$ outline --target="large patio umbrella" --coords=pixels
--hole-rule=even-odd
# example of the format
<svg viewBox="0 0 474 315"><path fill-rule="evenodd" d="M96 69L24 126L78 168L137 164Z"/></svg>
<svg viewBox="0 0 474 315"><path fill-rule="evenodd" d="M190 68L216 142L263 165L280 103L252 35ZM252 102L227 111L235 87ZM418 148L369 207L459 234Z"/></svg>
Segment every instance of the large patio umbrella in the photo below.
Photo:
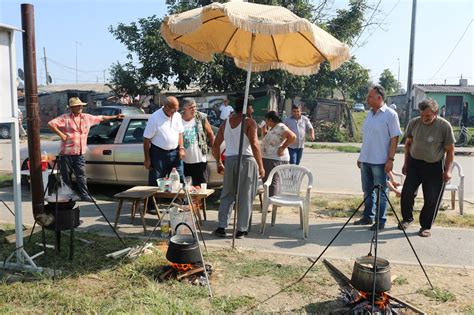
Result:
<svg viewBox="0 0 474 315"><path fill-rule="evenodd" d="M350 58L348 46L339 41L331 35L307 20L299 17L283 7L263 5L245 2L232 1L223 4L219 3L213 3L207 6L165 17L161 27L163 37L170 47L185 53L197 60L205 62L211 61L213 54L220 53L234 58L237 67L247 70L242 126L240 140L238 169L240 169L242 154L242 147L251 73L273 69L282 69L297 75L310 75L318 72L320 64L325 61L329 62L331 70L336 69L344 62ZM239 208L239 185L237 187L236 212ZM235 234L235 212L234 214L234 236Z"/></svg>

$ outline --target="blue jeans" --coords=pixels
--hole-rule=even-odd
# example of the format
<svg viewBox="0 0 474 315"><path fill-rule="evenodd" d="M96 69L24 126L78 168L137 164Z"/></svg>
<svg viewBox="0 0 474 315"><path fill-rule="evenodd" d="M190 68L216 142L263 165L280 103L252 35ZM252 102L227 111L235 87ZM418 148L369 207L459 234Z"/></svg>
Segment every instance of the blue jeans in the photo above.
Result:
<svg viewBox="0 0 474 315"><path fill-rule="evenodd" d="M388 193L387 188L387 176L384 170L384 164L377 164L361 163L361 174L362 186L365 199L369 194L372 195L368 197L365 202L365 206L363 214L363 217L375 221L376 207L376 201L377 195L374 186L381 185L386 194ZM386 223L386 209L387 201L382 191L381 190L380 203L380 208L379 217L380 223Z"/></svg>
<svg viewBox="0 0 474 315"><path fill-rule="evenodd" d="M303 152L303 148L299 148L295 149L291 148L288 148L290 157L290 164L297 165L299 165L302 157Z"/></svg>

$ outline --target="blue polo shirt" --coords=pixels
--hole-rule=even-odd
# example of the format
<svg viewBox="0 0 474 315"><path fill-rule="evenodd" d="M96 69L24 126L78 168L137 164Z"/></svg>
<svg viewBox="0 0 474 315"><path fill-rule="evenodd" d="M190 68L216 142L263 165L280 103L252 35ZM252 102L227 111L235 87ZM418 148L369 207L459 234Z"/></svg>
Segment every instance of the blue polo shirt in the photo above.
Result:
<svg viewBox="0 0 474 315"><path fill-rule="evenodd" d="M401 131L398 116L396 112L385 104L374 114L372 108L368 113L364 121L362 135L362 146L358 161L373 164L385 164L387 160L390 142L390 139L401 135Z"/></svg>

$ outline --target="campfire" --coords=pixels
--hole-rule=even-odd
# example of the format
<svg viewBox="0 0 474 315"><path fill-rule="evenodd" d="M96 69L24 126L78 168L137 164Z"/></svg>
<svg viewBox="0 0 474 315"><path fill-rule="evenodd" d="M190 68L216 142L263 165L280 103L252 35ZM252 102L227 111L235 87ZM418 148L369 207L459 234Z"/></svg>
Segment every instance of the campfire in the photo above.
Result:
<svg viewBox="0 0 474 315"><path fill-rule="evenodd" d="M372 310L372 294L368 292L360 291L353 289L341 289L340 299L344 302L344 313L347 314L399 314L406 309L405 305L401 304L390 299L389 295L384 292L376 293L374 307Z"/></svg>
<svg viewBox="0 0 474 315"><path fill-rule="evenodd" d="M169 265L163 267L157 280L161 282L172 280L184 281L191 284L196 285L207 285L206 278L204 272L204 268L201 263L191 264L182 264L174 263L170 262ZM212 267L210 264L206 264L206 269L209 276L212 275Z"/></svg>

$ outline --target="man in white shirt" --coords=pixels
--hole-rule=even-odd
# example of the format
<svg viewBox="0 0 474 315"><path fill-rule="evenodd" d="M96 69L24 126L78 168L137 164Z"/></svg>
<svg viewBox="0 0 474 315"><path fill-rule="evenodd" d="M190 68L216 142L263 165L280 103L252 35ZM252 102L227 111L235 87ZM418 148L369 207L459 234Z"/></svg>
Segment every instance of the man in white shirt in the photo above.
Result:
<svg viewBox="0 0 474 315"><path fill-rule="evenodd" d="M357 225L368 225L373 224L370 229L373 230L377 229L375 221L376 205L376 195L373 187L380 184L382 188L387 193L387 175L393 168L393 163L399 137L401 132L397 113L384 103L385 91L383 87L379 85L375 85L369 91L367 98L367 103L371 109L369 111L363 125L363 136L361 152L358 159L357 164L361 171L362 188L364 193L365 205L363 216L353 224ZM381 196L380 201L379 223L378 229L383 229L385 227L386 215L386 205L387 201L383 193L384 192L380 192Z"/></svg>
<svg viewBox="0 0 474 315"><path fill-rule="evenodd" d="M226 98L223 102L223 103L219 108L220 113L220 117L221 123L229 117L230 115L234 110L229 104L229 102Z"/></svg>
<svg viewBox="0 0 474 315"><path fill-rule="evenodd" d="M175 167L180 176L180 181L184 184L183 161L185 154L183 143L183 132L184 130L181 116L178 112L179 106L179 102L177 98L171 96L166 99L163 107L152 114L149 119L144 132L144 167L149 170L148 184L151 186L157 186L157 178L166 177ZM148 212L152 213L153 208L149 208Z"/></svg>

